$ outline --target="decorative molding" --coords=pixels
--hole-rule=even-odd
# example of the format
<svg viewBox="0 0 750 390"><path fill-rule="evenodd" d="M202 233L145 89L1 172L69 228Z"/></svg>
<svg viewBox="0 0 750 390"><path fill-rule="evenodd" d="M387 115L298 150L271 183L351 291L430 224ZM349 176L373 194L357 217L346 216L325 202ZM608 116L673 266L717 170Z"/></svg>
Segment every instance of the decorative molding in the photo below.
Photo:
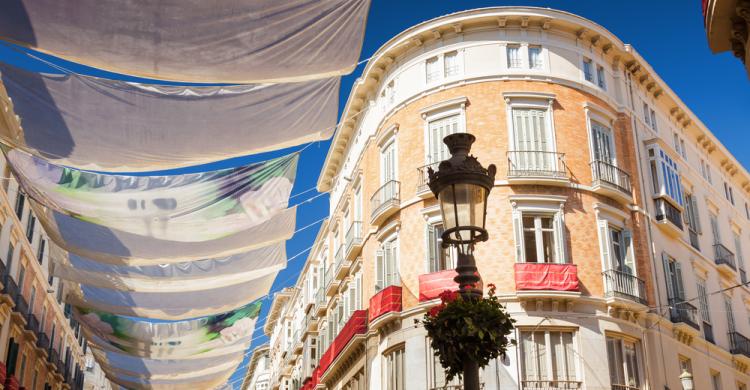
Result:
<svg viewBox="0 0 750 390"><path fill-rule="evenodd" d="M547 100L551 106L551 103L556 99L556 95L554 93L534 92L503 92L503 97L507 104L510 104L513 99L528 99Z"/></svg>
<svg viewBox="0 0 750 390"><path fill-rule="evenodd" d="M430 105L419 110L419 113L424 120L430 113L450 108L459 107L462 109L464 109L469 101L467 97L463 96L461 97L455 98L443 101Z"/></svg>

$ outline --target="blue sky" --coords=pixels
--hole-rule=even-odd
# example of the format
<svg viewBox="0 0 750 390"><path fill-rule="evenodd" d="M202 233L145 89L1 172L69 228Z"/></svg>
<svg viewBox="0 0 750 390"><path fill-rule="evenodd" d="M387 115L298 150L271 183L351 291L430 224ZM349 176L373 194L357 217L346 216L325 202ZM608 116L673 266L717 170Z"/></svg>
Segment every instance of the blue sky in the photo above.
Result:
<svg viewBox="0 0 750 390"><path fill-rule="evenodd" d="M750 167L750 135L743 115L750 104L750 83L740 62L729 53L713 55L707 47L699 0L658 0L604 1L596 0L540 1L424 0L373 0L361 57L365 60L390 38L414 24L449 13L474 8L505 5L529 5L565 10L588 18L610 30L624 42L632 44L652 66L662 78L709 128L745 167ZM311 145L302 153L294 194L315 186L329 143L322 142ZM327 215L328 210L327 195L299 207L297 228L305 226ZM48 66L0 45L0 60L35 71L51 71ZM288 255L293 256L312 244L319 226L316 225L297 234L287 245ZM283 154L300 148L292 148L282 151L234 159L185 170L194 171L237 165ZM272 291L294 283L305 258L304 254L289 263L287 269L281 272ZM347 98L350 86L363 69L364 64L343 80L340 98L342 109ZM64 62L65 67L81 73L116 78L122 77ZM234 387L238 389L245 367L233 376ZM292 204L307 199L316 193L312 192L292 199ZM255 346L265 341L265 337L258 337ZM267 300L262 315L266 313L271 300Z"/></svg>

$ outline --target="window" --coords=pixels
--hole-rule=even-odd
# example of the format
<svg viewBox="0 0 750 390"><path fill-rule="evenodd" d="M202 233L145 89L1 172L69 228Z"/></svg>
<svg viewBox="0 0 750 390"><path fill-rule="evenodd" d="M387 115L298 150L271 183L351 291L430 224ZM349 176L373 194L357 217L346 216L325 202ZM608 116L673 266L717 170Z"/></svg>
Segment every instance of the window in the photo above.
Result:
<svg viewBox="0 0 750 390"><path fill-rule="evenodd" d="M733 313L733 309L731 296L724 295L724 309L727 319L728 332L730 333L730 340L734 339L731 334L731 333L735 332L736 328ZM731 346L734 347L734 345Z"/></svg>
<svg viewBox="0 0 750 390"><path fill-rule="evenodd" d="M701 278L697 278L697 283L696 283L698 295L698 300L701 318L703 323L704 338L708 341L712 342L714 341L709 308L708 303L708 298L706 286L706 281Z"/></svg>
<svg viewBox="0 0 750 390"><path fill-rule="evenodd" d="M644 116L645 123L655 131L658 131L656 116L655 112L648 104L644 102L643 106Z"/></svg>
<svg viewBox="0 0 750 390"><path fill-rule="evenodd" d="M21 360L20 366L20 370L18 373L19 381L20 385L24 383L25 372L26 366L26 361L27 357L26 354L23 354Z"/></svg>
<svg viewBox="0 0 750 390"><path fill-rule="evenodd" d="M47 313L47 307L45 304L42 309L41 317L39 320L40 323L39 328L40 330L44 331Z"/></svg>
<svg viewBox="0 0 750 390"><path fill-rule="evenodd" d="M46 240L42 238L41 237L38 243L37 256L37 257L39 264L43 264L46 246Z"/></svg>
<svg viewBox="0 0 750 390"><path fill-rule="evenodd" d="M386 86L383 92L382 91L382 95L386 100L389 104L393 104L395 99L395 90L394 86L395 82L394 80L391 80Z"/></svg>
<svg viewBox="0 0 750 390"><path fill-rule="evenodd" d="M397 177L396 168L397 161L395 140L391 140L381 148L381 153L380 157L381 161L381 184L385 184L392 181L395 181Z"/></svg>
<svg viewBox="0 0 750 390"><path fill-rule="evenodd" d="M555 215L524 213L521 218L522 222L522 233L521 235L523 244L523 262L538 263L561 263L557 248L556 241L557 230L555 225Z"/></svg>
<svg viewBox="0 0 750 390"><path fill-rule="evenodd" d="M36 218L30 211L29 213L29 217L27 221L26 232L26 236L30 244L33 240L34 230L35 228Z"/></svg>
<svg viewBox="0 0 750 390"><path fill-rule="evenodd" d="M459 74L458 51L453 51L444 54L444 74L446 78L457 75Z"/></svg>
<svg viewBox="0 0 750 390"><path fill-rule="evenodd" d="M680 139L677 133L675 132L673 132L673 141L675 152L676 150L678 154L681 154L681 150Z"/></svg>
<svg viewBox="0 0 750 390"><path fill-rule="evenodd" d="M667 286L667 293L670 305L674 302L681 302L685 300L685 297L683 281L681 269L681 264L665 253L662 253L662 257L665 273L665 278ZM673 310L677 310L675 307Z"/></svg>
<svg viewBox="0 0 750 390"><path fill-rule="evenodd" d="M687 154L687 150L684 139L681 138L680 141L680 148L682 157L686 160L688 159Z"/></svg>
<svg viewBox="0 0 750 390"><path fill-rule="evenodd" d="M711 375L712 390L722 390L720 373L713 371L712 370Z"/></svg>
<svg viewBox="0 0 750 390"><path fill-rule="evenodd" d="M528 47L529 67L530 69L539 70L543 70L543 65L542 50L541 46L535 45L531 45Z"/></svg>
<svg viewBox="0 0 750 390"><path fill-rule="evenodd" d="M745 212L746 214L746 218L749 219L750 219L750 209L747 202L745 202L744 205Z"/></svg>
<svg viewBox="0 0 750 390"><path fill-rule="evenodd" d="M34 307L36 296L36 287L32 285L31 290L29 304L29 311L30 313L34 311Z"/></svg>
<svg viewBox="0 0 750 390"><path fill-rule="evenodd" d="M585 80L593 83L594 81L593 64L591 59L585 58L583 60L583 68L584 78Z"/></svg>
<svg viewBox="0 0 750 390"><path fill-rule="evenodd" d="M397 257L398 249L398 241L395 237L390 240L383 242L376 254L377 279L376 286L376 291L392 285L398 285L400 282L398 271L398 261Z"/></svg>
<svg viewBox="0 0 750 390"><path fill-rule="evenodd" d="M665 196L679 206L684 206L684 199L678 165L660 146L653 144L649 146L648 152L650 168L655 195L660 196Z"/></svg>
<svg viewBox="0 0 750 390"><path fill-rule="evenodd" d="M18 291L23 291L23 287L25 278L25 273L26 271L25 266L21 265L17 282L18 287Z"/></svg>
<svg viewBox="0 0 750 390"><path fill-rule="evenodd" d="M714 244L720 244L721 242L720 231L718 221L718 219L716 215L712 213L709 214L713 241Z"/></svg>
<svg viewBox="0 0 750 390"><path fill-rule="evenodd" d="M512 108L512 124L513 128L512 141L512 149L509 154L512 170L521 174L530 174L541 173L547 175L558 170L557 156L554 152L554 142L552 132L548 122L548 110L544 109L518 108Z"/></svg>
<svg viewBox="0 0 750 390"><path fill-rule="evenodd" d="M724 184L724 188L726 200L727 199L733 206L734 204L733 190L732 188L725 180Z"/></svg>
<svg viewBox="0 0 750 390"><path fill-rule="evenodd" d="M606 76L605 71L603 66L599 65L597 67L597 84L601 89L605 90L607 89L606 84Z"/></svg>
<svg viewBox="0 0 750 390"><path fill-rule="evenodd" d="M405 390L404 354L404 348L403 346L386 354L386 374L385 376L386 390Z"/></svg>
<svg viewBox="0 0 750 390"><path fill-rule="evenodd" d="M603 261L609 269L607 270L612 270L629 275L635 275L635 266L632 242L632 235L631 231L611 224L605 220L599 220L600 247L602 251Z"/></svg>
<svg viewBox="0 0 750 390"><path fill-rule="evenodd" d="M14 251L14 247L12 243L9 243L8 250L6 256L6 268L9 273L11 270L13 258Z"/></svg>
<svg viewBox="0 0 750 390"><path fill-rule="evenodd" d="M737 265L740 271L740 277L744 280L741 280L742 283L746 283L746 279L744 259L742 251L741 239L739 235L735 233L734 236L735 251L737 263Z"/></svg>
<svg viewBox="0 0 750 390"><path fill-rule="evenodd" d="M701 168L701 173L704 179L708 181L711 185L712 184L712 180L710 167L709 163L708 163L702 159L700 160Z"/></svg>
<svg viewBox="0 0 750 390"><path fill-rule="evenodd" d="M457 133L462 131L461 126L461 114L455 114L428 121L428 147L427 164L437 163L450 158L450 154L443 140L447 135Z"/></svg>
<svg viewBox="0 0 750 390"><path fill-rule="evenodd" d="M522 62L520 50L520 45L508 45L506 49L507 55L507 67L513 69L517 69L522 67Z"/></svg>
<svg viewBox="0 0 750 390"><path fill-rule="evenodd" d="M16 201L15 210L17 216L19 220L22 220L24 208L25 200L25 195L21 192L20 188L18 194Z"/></svg>
<svg viewBox="0 0 750 390"><path fill-rule="evenodd" d="M596 121L591 121L593 152L594 160L603 162L607 164L614 165L616 157L615 153L613 136L610 128Z"/></svg>
<svg viewBox="0 0 750 390"><path fill-rule="evenodd" d="M450 248L442 248L442 239L441 237L444 230L442 224L427 224L426 230L428 265L428 272L432 273L456 268L455 258Z"/></svg>
<svg viewBox="0 0 750 390"><path fill-rule="evenodd" d="M426 81L428 84L434 82L438 80L440 76L440 72L438 60L437 56L430 58L426 60Z"/></svg>
<svg viewBox="0 0 750 390"><path fill-rule="evenodd" d="M690 193L686 193L685 196L684 207L688 228L690 243L695 249L700 250L700 246L699 235L702 233L700 223L696 197Z"/></svg>
<svg viewBox="0 0 750 390"><path fill-rule="evenodd" d="M520 331L521 366L522 389L546 387L546 382L555 381L566 381L575 382L579 380L574 343L574 333L570 331L559 331L550 330L546 331ZM569 388L578 388L574 385Z"/></svg>
<svg viewBox="0 0 750 390"><path fill-rule="evenodd" d="M640 347L637 342L616 337L607 336L607 350L610 378L613 389L616 386L621 386L629 388L641 388L642 384L640 371L641 369L639 362Z"/></svg>

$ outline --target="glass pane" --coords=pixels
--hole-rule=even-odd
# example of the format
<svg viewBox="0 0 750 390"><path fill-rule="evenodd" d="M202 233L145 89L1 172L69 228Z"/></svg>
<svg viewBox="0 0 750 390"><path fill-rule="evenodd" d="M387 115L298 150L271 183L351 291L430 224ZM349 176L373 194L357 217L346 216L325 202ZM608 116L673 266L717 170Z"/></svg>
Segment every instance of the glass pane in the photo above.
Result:
<svg viewBox="0 0 750 390"><path fill-rule="evenodd" d="M553 218L551 217L540 217L542 229L552 229L553 227Z"/></svg>
<svg viewBox="0 0 750 390"><path fill-rule="evenodd" d="M534 231L524 231L525 261L534 263L538 262L537 256L536 241L536 235Z"/></svg>
<svg viewBox="0 0 750 390"><path fill-rule="evenodd" d="M557 262L555 247L554 231L542 231L543 239L543 248L544 262L549 263L553 263Z"/></svg>

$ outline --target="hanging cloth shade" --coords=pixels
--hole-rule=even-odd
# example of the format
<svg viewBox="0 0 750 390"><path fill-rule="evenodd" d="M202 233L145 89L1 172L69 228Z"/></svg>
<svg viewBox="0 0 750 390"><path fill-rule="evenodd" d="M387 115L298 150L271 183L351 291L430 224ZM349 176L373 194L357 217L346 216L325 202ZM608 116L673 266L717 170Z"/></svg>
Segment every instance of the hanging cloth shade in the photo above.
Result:
<svg viewBox="0 0 750 390"><path fill-rule="evenodd" d="M0 17L0 38L71 61L110 71L154 79L214 83L247 83L263 81L295 81L342 75L352 71L359 57L370 0L146 0L132 1L110 0L15 0L4 5Z"/></svg>
<svg viewBox="0 0 750 390"><path fill-rule="evenodd" d="M197 165L229 158L274 150L329 138L333 133L337 118L339 78L332 78L296 83L243 85L229 86L176 86L136 83L71 74L61 75L38 74L0 63L0 104L6 120L0 120L0 141L42 157L60 165L97 171L120 172L153 171Z"/></svg>
<svg viewBox="0 0 750 390"><path fill-rule="evenodd" d="M73 314L80 323L89 343L96 346L100 349L127 355L152 359L185 359L214 357L244 351L251 342L263 301L258 300L231 311L189 320L178 321L158 322L113 314L101 311L77 307L73 308Z"/></svg>
<svg viewBox="0 0 750 390"><path fill-rule="evenodd" d="M239 284L252 279L275 273L286 267L286 253L284 240L270 245L235 255L177 263L142 266L121 266L102 263L63 251L58 248L53 248L50 255L55 259L51 266L53 276L79 283L84 283L92 286L127 291L150 292L184 292L197 291Z"/></svg>

